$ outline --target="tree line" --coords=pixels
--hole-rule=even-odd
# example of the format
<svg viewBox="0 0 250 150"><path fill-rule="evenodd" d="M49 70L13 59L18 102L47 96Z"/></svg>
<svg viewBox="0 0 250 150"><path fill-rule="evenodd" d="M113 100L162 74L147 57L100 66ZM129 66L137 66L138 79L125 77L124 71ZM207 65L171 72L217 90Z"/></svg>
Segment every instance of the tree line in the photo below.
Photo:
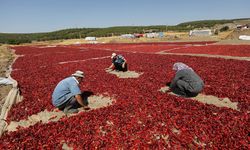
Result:
<svg viewBox="0 0 250 150"><path fill-rule="evenodd" d="M174 26L159 25L149 26L122 26L103 28L80 28L66 29L52 32L42 33L29 33L25 34L9 33L0 33L0 43L7 44L13 44L30 43L33 41L46 41L50 40L71 39L78 39L88 37L88 36L101 37L118 36L122 34L144 33L151 30L152 31L160 32L171 31L187 31L199 28L210 28L217 24L231 23L236 20L242 20L240 19L236 19L232 20L209 20L195 21L182 23Z"/></svg>

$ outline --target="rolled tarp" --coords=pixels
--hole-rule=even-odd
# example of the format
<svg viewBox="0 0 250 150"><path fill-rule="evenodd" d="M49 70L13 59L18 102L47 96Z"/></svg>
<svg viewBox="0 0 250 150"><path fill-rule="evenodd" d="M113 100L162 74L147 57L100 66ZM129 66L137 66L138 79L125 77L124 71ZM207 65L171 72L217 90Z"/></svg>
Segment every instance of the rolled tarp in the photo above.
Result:
<svg viewBox="0 0 250 150"><path fill-rule="evenodd" d="M1 136L5 130L8 124L7 124L6 120L8 112L12 106L14 104L21 101L22 97L21 98L20 92L19 90L17 81L13 79L9 76L8 80L9 79L12 83L13 81L13 87L8 94L5 100L5 103L3 105L0 116L0 138Z"/></svg>

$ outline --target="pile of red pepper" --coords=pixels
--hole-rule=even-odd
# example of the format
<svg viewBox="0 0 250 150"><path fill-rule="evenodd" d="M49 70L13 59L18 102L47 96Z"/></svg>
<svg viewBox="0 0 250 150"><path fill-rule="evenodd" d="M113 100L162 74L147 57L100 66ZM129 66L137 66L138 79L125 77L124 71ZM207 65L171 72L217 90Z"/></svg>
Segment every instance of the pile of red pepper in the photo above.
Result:
<svg viewBox="0 0 250 150"><path fill-rule="evenodd" d="M250 57L250 52L249 54L250 49L250 45L208 45L206 46L193 46L182 48L181 48L171 51L171 53L182 53L199 54L205 54L216 55L231 56L248 57Z"/></svg>
<svg viewBox="0 0 250 150"><path fill-rule="evenodd" d="M214 149L218 148L223 149L248 149L250 126L249 120L250 92L250 83L249 70L250 62L246 61L230 60L215 58L192 57L188 56L177 56L142 53L132 53L126 50L119 52L127 59L129 66L129 70L135 71L143 74L138 78L124 79L118 78L114 75L106 73L104 69L109 66L111 62L110 58L95 59L91 60L90 58L102 57L111 55L112 51L105 50L106 48L94 44L90 45L55 47L16 47L16 53L23 56L17 59L13 67L12 77L16 79L20 85L21 92L24 97L23 101L13 106L8 115L8 121L18 121L22 119L27 119L30 115L38 113L46 109L50 110L54 109L51 103L51 94L57 83L64 78L70 75L76 70L84 70L86 77L80 89L91 91L96 95L100 94L112 97L117 100L113 105L88 112L81 113L76 116L68 118L63 118L57 122L52 122L45 124L39 123L27 128L21 128L17 131L4 134L0 139L0 149L12 149L25 148L29 149L33 148L38 149L57 149L62 147L63 143L67 143L71 147L78 149L114 148L115 149L140 149L144 148L159 149L169 148L170 149L192 149L201 148ZM172 65L176 62L184 62L194 69L201 77L204 81L206 86L202 93L208 95L213 95L222 98L227 97L234 102L238 102L238 107L240 111L233 110L228 108L220 108L213 105L203 104L191 99L186 99L157 91L162 87L166 86L167 82L171 81L174 74L172 70ZM58 62L74 61L79 59L79 61L61 64Z"/></svg>

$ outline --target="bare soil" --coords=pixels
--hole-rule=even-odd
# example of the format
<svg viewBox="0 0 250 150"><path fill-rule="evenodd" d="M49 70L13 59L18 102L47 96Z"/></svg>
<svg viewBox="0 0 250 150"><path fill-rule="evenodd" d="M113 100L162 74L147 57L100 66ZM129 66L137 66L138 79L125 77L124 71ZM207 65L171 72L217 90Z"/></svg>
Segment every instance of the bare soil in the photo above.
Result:
<svg viewBox="0 0 250 150"><path fill-rule="evenodd" d="M120 71L110 70L106 70L107 73L113 74L117 76L119 78L137 78L141 75L144 73L138 73L134 71L125 71L127 72Z"/></svg>
<svg viewBox="0 0 250 150"><path fill-rule="evenodd" d="M250 57L241 57L233 56L217 55L202 54L198 54L182 53L171 53L163 52L159 52L156 54L167 55L181 55L192 56L205 57L216 58L231 59L239 60L250 61Z"/></svg>
<svg viewBox="0 0 250 150"><path fill-rule="evenodd" d="M211 95L198 94L196 97L190 98L192 99L200 102L205 104L214 105L218 107L224 107L239 111L238 107L237 106L238 103L237 102L233 102L228 98L219 98L215 96ZM160 92L169 94L179 96L169 91L169 87L165 86L163 87L159 90ZM189 99L188 97L187 100Z"/></svg>
<svg viewBox="0 0 250 150"><path fill-rule="evenodd" d="M21 120L17 122L15 121L11 121L7 127L7 129L5 129L9 132L18 130L18 128L26 128L40 122L44 124L51 122L55 122L60 120L61 118L66 117L71 117L77 115L82 112L88 112L82 108L79 108L79 113L73 114L65 114L61 111L57 109L55 109L51 111L45 110L36 114L29 116L28 119L24 120ZM101 109L99 108L107 107L111 105L115 102L115 100L109 97L107 97L100 95L94 95L87 98L88 104L88 105L91 109L87 111L90 111L96 109Z"/></svg>
<svg viewBox="0 0 250 150"><path fill-rule="evenodd" d="M250 29L242 29L240 30L234 30L231 34L226 37L226 39L230 40L234 40L239 38L240 35L250 35Z"/></svg>

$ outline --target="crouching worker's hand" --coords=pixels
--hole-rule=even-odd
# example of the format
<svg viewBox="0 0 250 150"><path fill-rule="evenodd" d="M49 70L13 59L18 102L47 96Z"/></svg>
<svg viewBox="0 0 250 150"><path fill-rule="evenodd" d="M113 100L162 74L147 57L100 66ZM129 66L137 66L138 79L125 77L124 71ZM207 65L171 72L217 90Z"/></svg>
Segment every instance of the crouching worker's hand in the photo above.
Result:
<svg viewBox="0 0 250 150"><path fill-rule="evenodd" d="M122 66L122 68L125 68L126 63L123 63Z"/></svg>
<svg viewBox="0 0 250 150"><path fill-rule="evenodd" d="M112 71L112 69L110 68L106 68L104 69L108 72Z"/></svg>

